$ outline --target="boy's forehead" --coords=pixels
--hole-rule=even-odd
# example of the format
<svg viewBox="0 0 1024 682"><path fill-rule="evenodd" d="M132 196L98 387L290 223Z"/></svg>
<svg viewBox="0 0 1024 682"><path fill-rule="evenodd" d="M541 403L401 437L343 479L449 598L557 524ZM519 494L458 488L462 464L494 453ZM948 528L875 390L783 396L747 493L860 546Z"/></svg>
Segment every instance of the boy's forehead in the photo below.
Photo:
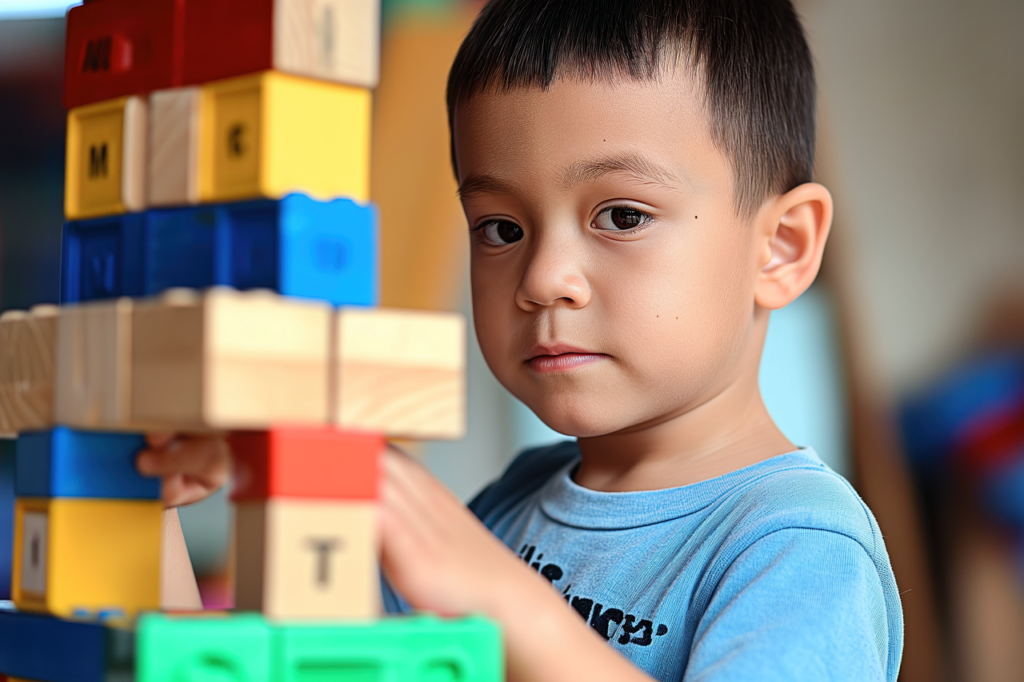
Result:
<svg viewBox="0 0 1024 682"><path fill-rule="evenodd" d="M678 69L653 80L641 81L617 78L583 79L560 78L546 88L528 87L480 92L456 108L453 119L454 148L459 172L461 192L498 190L493 180L522 171L543 172L545 182L555 181L566 188L612 173L627 173L648 181L672 186L704 184L699 176L724 170L728 177L731 163L714 142L705 112L702 92L686 70Z"/></svg>

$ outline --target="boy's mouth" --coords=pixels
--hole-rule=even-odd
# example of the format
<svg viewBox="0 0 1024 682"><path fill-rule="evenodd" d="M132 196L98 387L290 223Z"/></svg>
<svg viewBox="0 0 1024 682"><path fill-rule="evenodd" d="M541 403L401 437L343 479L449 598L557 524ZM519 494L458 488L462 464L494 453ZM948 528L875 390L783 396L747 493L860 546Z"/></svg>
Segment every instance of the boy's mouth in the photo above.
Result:
<svg viewBox="0 0 1024 682"><path fill-rule="evenodd" d="M549 346L537 345L528 352L526 363L533 372L540 373L547 373L571 370L610 357L606 354L593 352L583 349L563 344L555 344Z"/></svg>

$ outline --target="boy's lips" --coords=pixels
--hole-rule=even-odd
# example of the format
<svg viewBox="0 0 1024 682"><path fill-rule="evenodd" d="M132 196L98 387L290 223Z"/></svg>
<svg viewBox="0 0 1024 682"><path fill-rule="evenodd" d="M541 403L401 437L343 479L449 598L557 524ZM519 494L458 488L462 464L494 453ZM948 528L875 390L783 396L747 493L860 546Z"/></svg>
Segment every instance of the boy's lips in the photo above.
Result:
<svg viewBox="0 0 1024 682"><path fill-rule="evenodd" d="M595 352L564 344L554 344L552 345L537 345L528 352L526 363L532 371L539 373L566 371L610 357L606 354Z"/></svg>

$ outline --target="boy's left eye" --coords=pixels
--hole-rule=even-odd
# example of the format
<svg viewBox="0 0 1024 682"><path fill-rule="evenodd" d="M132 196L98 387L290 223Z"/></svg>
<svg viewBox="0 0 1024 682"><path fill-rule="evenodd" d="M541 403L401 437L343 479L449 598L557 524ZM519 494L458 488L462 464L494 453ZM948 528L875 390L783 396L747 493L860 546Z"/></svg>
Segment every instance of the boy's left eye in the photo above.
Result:
<svg viewBox="0 0 1024 682"><path fill-rule="evenodd" d="M625 206L608 207L600 212L594 221L594 226L599 229L613 231L627 231L644 225L652 218L649 214L636 208Z"/></svg>

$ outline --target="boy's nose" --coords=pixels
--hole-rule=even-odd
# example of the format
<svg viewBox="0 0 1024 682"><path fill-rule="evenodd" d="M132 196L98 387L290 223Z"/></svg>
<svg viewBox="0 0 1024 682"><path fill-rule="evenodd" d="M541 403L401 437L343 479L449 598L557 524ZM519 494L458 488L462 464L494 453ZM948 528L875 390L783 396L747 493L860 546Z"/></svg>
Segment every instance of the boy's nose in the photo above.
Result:
<svg viewBox="0 0 1024 682"><path fill-rule="evenodd" d="M516 292L516 303L523 310L532 311L539 307L553 306L560 303L571 308L582 308L588 304L592 293L588 281L573 262L565 258L566 254L549 253L546 257L542 253L537 253L527 268Z"/></svg>

